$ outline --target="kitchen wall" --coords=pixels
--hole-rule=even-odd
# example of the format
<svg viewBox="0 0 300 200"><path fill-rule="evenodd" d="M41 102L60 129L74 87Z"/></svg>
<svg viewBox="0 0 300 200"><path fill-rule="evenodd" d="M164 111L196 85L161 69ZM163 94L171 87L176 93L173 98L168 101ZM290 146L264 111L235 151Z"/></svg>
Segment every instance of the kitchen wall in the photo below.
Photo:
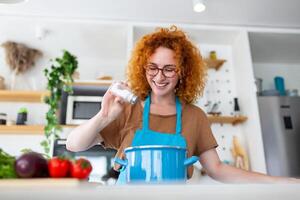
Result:
<svg viewBox="0 0 300 200"><path fill-rule="evenodd" d="M35 67L31 69L23 75L17 76L16 85L16 89L21 89L40 90L45 89L46 83L42 70L51 65L49 60L62 55L62 50L65 49L78 57L80 78L83 79L95 79L100 76L107 75L114 76L115 79L123 79L126 62L127 36L127 29L126 25L122 26L115 26L111 24L106 25L102 23L101 25L96 21L87 21L54 19L10 17L5 17L1 16L0 21L1 32L0 37L0 44L10 40L21 43L40 50L43 54L42 59L38 60ZM0 47L0 75L5 77L7 85L10 79L10 71L4 60L4 49Z"/></svg>
<svg viewBox="0 0 300 200"><path fill-rule="evenodd" d="M41 135L37 135L13 134L0 134L0 148L4 150L6 152L12 155L17 156L21 155L21 151L24 149L30 149L34 151L43 153L44 152L42 146L39 144L44 140L44 136L40 134Z"/></svg>

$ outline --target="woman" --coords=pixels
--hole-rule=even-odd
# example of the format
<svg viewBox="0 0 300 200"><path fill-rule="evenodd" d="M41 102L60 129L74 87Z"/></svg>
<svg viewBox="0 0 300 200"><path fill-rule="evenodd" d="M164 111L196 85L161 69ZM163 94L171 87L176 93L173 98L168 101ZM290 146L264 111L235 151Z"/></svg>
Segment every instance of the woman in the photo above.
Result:
<svg viewBox="0 0 300 200"><path fill-rule="evenodd" d="M292 182L297 180L292 178L272 177L262 174L245 171L222 163L219 158L216 151L217 143L211 131L209 122L204 112L192 104L203 92L206 78L206 71L199 51L188 39L185 33L173 26L169 29L162 28L153 33L146 35L137 43L129 62L127 74L130 88L141 99L134 105L130 105L119 97L114 95L108 90L103 98L101 110L92 118L72 131L69 135L67 141L67 149L74 151L80 151L85 150L98 143L102 143L108 147L118 149L116 157L124 158L124 149L129 146L150 145L168 145L186 147L188 151L188 157L195 155L200 157L200 162L210 177L223 182L263 182L267 183L284 182ZM121 173L118 182L124 182L124 173ZM191 177L193 168L189 167L187 176Z"/></svg>

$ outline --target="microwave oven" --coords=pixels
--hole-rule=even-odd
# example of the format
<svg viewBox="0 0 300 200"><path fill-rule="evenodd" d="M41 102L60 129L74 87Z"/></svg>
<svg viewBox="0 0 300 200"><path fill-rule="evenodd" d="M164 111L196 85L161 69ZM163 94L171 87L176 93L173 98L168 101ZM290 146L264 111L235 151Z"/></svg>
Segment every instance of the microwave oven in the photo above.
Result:
<svg viewBox="0 0 300 200"><path fill-rule="evenodd" d="M59 122L61 124L74 125L78 125L83 123L91 118L98 113L101 108L102 99L106 91L108 90L109 86L99 85L91 86L82 85L78 86L73 86L73 93L69 94L66 92L62 92L61 103L60 101Z"/></svg>
<svg viewBox="0 0 300 200"><path fill-rule="evenodd" d="M69 124L81 124L87 120L91 118L98 113L101 107L102 96L68 96L67 104L66 123Z"/></svg>

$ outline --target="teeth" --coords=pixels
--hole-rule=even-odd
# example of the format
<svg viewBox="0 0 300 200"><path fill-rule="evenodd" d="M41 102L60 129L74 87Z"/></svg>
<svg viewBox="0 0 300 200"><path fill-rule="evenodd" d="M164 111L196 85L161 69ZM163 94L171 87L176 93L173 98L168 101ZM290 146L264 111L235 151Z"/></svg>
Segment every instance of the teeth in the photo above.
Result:
<svg viewBox="0 0 300 200"><path fill-rule="evenodd" d="M163 87L167 85L169 83L158 83L154 82L155 85L161 87Z"/></svg>

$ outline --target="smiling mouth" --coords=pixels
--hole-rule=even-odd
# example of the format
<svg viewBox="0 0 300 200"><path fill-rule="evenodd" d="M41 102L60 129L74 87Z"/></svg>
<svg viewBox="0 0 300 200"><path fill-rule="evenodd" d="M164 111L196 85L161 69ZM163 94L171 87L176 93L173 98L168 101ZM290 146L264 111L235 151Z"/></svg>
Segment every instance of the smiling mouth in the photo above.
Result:
<svg viewBox="0 0 300 200"><path fill-rule="evenodd" d="M163 88L169 84L170 83L157 83L154 81L152 81L155 86L159 88Z"/></svg>

